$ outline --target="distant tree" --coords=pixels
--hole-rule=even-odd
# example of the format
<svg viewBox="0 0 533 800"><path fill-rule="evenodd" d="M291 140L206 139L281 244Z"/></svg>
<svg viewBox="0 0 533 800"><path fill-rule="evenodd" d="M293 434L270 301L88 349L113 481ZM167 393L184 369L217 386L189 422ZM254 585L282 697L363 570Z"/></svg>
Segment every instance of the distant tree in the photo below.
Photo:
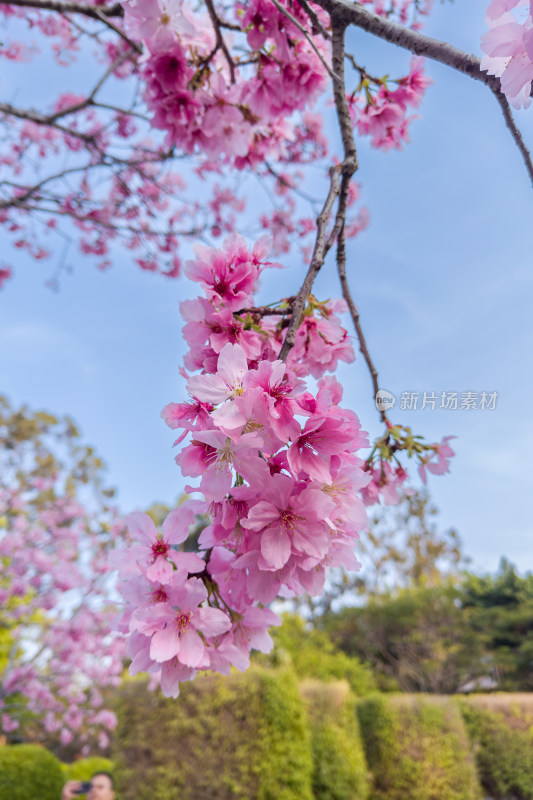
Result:
<svg viewBox="0 0 533 800"><path fill-rule="evenodd" d="M76 743L78 749L97 737L102 748L108 744L107 733L115 724L114 714L106 708L101 690L118 682L122 669L123 641L110 630L115 610L109 603L109 570L106 562L109 548L123 536L123 527L111 502L114 493L103 483L103 463L92 448L81 444L78 430L70 418L59 419L47 413L13 408L5 398L0 397L0 731L18 737L20 723L31 719L32 736L67 746Z"/></svg>
<svg viewBox="0 0 533 800"><path fill-rule="evenodd" d="M533 691L533 575L529 572L523 577L519 576L514 566L503 557L498 572L494 575L468 575L463 586L461 598L462 606L468 614L473 632L477 635L486 637L487 657L490 661L495 676L502 688L526 691Z"/></svg>
<svg viewBox="0 0 533 800"><path fill-rule="evenodd" d="M367 662L387 681L392 680L402 691L454 692L465 682L488 675L503 689L530 692L533 688L533 575L519 576L514 567L503 558L496 575L476 575L468 573L441 575L441 583L411 581L411 585L370 595L366 604L356 607L346 607L323 615L316 623L331 636L334 643L348 654Z"/></svg>
<svg viewBox="0 0 533 800"><path fill-rule="evenodd" d="M483 671L484 640L471 629L468 615L461 606L461 590L450 582L437 586L416 586L380 596L371 597L365 606L343 609L324 618L322 624L334 643L347 653L369 663L381 678L382 688L396 687L407 692L454 693L465 680L476 676Z"/></svg>

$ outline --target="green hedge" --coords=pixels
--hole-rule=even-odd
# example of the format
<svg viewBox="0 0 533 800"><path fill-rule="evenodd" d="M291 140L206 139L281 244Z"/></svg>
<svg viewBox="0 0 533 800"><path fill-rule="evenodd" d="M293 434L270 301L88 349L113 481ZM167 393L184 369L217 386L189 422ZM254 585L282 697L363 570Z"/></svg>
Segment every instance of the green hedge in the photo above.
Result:
<svg viewBox="0 0 533 800"><path fill-rule="evenodd" d="M194 683L184 684L177 700L166 699L158 692L149 692L144 681L129 681L120 690L117 706L118 723L114 745L117 782L123 800L224 800L231 798L266 800L312 800L311 783L312 766L307 719L294 674L287 670L276 671L254 668L243 674L226 677L197 677Z"/></svg>
<svg viewBox="0 0 533 800"><path fill-rule="evenodd" d="M88 781L95 774L101 772L105 772L113 774L114 770L114 765L111 760L103 757L96 756L92 756L80 759L70 764L65 765L65 771L68 780Z"/></svg>
<svg viewBox="0 0 533 800"><path fill-rule="evenodd" d="M365 800L368 796L367 765L363 750L356 713L356 701L346 681L341 681L334 683L324 683L313 680L307 680L301 683L301 693L307 708L310 729L313 760L313 793L315 800Z"/></svg>
<svg viewBox="0 0 533 800"><path fill-rule="evenodd" d="M326 632L313 628L309 628L304 620L297 615L283 614L281 627L271 630L275 645L274 652L266 657L262 655L254 657L259 661L271 665L279 665L287 661L292 664L297 675L300 679L311 678L323 681L333 681L346 680L355 694L362 697L376 690L377 686L373 673L368 665L336 648Z"/></svg>
<svg viewBox="0 0 533 800"><path fill-rule="evenodd" d="M373 786L370 794L371 800L477 800L481 795L470 744L459 709L453 699L413 695L375 695L359 702L358 713L368 763L373 775Z"/></svg>
<svg viewBox="0 0 533 800"><path fill-rule="evenodd" d="M533 800L533 719L525 719L516 706L516 695L510 697L507 709L503 709L499 712L483 706L490 705L486 698L469 698L461 702L462 711L474 748L478 769L483 787L489 795L497 800L511 797L521 800ZM497 705L501 705L501 696Z"/></svg>
<svg viewBox="0 0 533 800"><path fill-rule="evenodd" d="M0 747L0 799L5 800L59 800L64 782L63 774L60 763L51 753L37 745L21 744Z"/></svg>

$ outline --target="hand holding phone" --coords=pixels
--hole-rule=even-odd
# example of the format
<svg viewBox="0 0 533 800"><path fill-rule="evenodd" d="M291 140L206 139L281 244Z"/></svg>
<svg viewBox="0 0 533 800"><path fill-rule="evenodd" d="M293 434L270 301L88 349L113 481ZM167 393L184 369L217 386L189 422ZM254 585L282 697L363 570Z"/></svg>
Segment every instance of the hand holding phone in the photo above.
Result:
<svg viewBox="0 0 533 800"><path fill-rule="evenodd" d="M89 792L92 786L91 781L84 781L79 784L79 787L74 790L73 793L77 795L85 794Z"/></svg>
<svg viewBox="0 0 533 800"><path fill-rule="evenodd" d="M75 796L88 793L92 787L92 783L89 781L74 781L70 780L64 785L62 793L61 800L72 800Z"/></svg>

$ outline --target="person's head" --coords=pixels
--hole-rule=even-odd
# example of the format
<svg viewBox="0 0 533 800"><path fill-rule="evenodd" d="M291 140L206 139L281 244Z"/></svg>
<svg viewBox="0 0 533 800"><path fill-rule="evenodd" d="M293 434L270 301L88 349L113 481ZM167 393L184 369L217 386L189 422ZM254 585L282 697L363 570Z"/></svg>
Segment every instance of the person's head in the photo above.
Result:
<svg viewBox="0 0 533 800"><path fill-rule="evenodd" d="M90 780L91 780L91 788L87 795L87 800L114 800L115 796L113 776L109 773L104 771L100 772L94 773Z"/></svg>

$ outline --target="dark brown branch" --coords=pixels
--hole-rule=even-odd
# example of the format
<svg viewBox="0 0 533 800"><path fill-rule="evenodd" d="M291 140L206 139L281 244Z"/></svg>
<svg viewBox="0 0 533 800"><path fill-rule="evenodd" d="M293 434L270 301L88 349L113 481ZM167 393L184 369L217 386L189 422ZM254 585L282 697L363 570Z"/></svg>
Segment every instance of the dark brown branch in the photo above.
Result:
<svg viewBox="0 0 533 800"><path fill-rule="evenodd" d="M63 15L74 14L80 14L99 21L108 27L125 41L127 42L130 47L140 54L142 51L142 46L128 37L126 33L112 21L113 17L120 18L124 16L123 8L119 3L109 6L94 6L81 3L71 2L64 2L61 0L0 0L0 5L13 5L21 7L33 8L45 11L52 11Z"/></svg>
<svg viewBox="0 0 533 800"><path fill-rule="evenodd" d="M238 316L248 314L259 316L279 316L290 315L293 313L292 304L296 298L293 296L284 300L288 305L288 307L282 309L265 306L244 308L233 313Z"/></svg>
<svg viewBox="0 0 533 800"><path fill-rule="evenodd" d="M204 0L215 31L217 48L222 50L226 59L230 71L231 83L235 84L235 64L230 53L220 29L222 25L222 22L219 17L214 6L213 0Z"/></svg>
<svg viewBox="0 0 533 800"><path fill-rule="evenodd" d="M50 208L38 206L24 205L24 210L32 211L54 216L66 217L96 227L119 232L134 233L143 236L164 236L168 232L124 224L113 223L105 221L89 215L79 214L74 211ZM194 228L179 230L169 230L173 235L185 237L192 237L201 235L204 232L202 228L194 227Z"/></svg>
<svg viewBox="0 0 533 800"><path fill-rule="evenodd" d="M370 373L373 386L374 397L375 399L379 390L378 373L370 355L360 321L359 312L351 295L346 273L346 256L344 230L341 230L337 239L337 268L343 296L344 299L347 304L359 342L359 349L364 358ZM379 412L382 421L386 424L387 418L385 411L382 408Z"/></svg>
<svg viewBox="0 0 533 800"><path fill-rule="evenodd" d="M97 18L124 40L131 48L139 54L143 54L143 48L141 44L132 40L121 28L116 25L100 11L100 9L96 8L97 14Z"/></svg>
<svg viewBox="0 0 533 800"><path fill-rule="evenodd" d="M72 129L55 122L54 117L46 117L31 109L20 109L5 103L0 103L0 113L33 122L38 125L48 126L58 130L65 134L82 140L87 143L95 142L97 134L86 134Z"/></svg>
<svg viewBox="0 0 533 800"><path fill-rule="evenodd" d="M330 168L330 187L327 198L321 211L317 218L317 233L313 252L309 267L303 283L292 305L292 316L279 356L280 360L285 360L294 343L296 332L299 326L303 311L315 279L324 263L327 227L333 206L339 194L340 189L339 178L342 166L338 165Z"/></svg>
<svg viewBox="0 0 533 800"><path fill-rule="evenodd" d="M97 6L74 2L64 2L61 0L0 0L0 5L8 5L33 8L53 11L64 14L75 13L84 15L94 19L101 20L102 16L107 18L116 17L123 17L124 13L123 9L120 3L116 3L112 5L107 5Z"/></svg>
<svg viewBox="0 0 533 800"><path fill-rule="evenodd" d="M352 3L347 0L316 0L317 4L329 12L331 16L335 17L336 23L346 26L352 24L378 37L420 56L426 57L446 65L488 85L492 89L500 90L500 80L482 71L480 59L457 48L452 45L425 35L366 10L360 3Z"/></svg>
<svg viewBox="0 0 533 800"><path fill-rule="evenodd" d="M318 16L312 7L308 4L307 0L297 0L298 3L305 12L306 12L310 19L313 27L313 32L320 32L325 39L331 39L331 33L325 29L320 20Z"/></svg>
<svg viewBox="0 0 533 800"><path fill-rule="evenodd" d="M314 249L309 268L303 283L292 306L293 312L279 357L284 361L294 343L296 332L300 323L302 313L314 281L324 262L327 253L340 233L344 228L350 181L358 166L357 156L347 102L344 78L344 45L345 25L335 17L332 17L332 70L328 70L332 76L335 101L343 143L344 161L339 165L330 169L331 180L330 189L322 210L317 219L317 232ZM333 231L327 236L327 229L333 206L338 197L339 202Z"/></svg>
<svg viewBox="0 0 533 800"><path fill-rule="evenodd" d="M341 166L342 174L339 201L335 223L326 244L326 253L328 252L345 225L350 183L353 175L358 170L358 161L353 132L353 128L346 97L344 64L345 54L344 40L345 34L345 25L333 15L332 20L333 33L332 38L332 61L334 73L333 86L336 110L343 143L344 159Z"/></svg>
<svg viewBox="0 0 533 800"><path fill-rule="evenodd" d="M301 33L306 39L313 50L331 77L334 77L333 72L318 49L312 37L309 33L291 13L277 0L271 0L279 11L284 14Z"/></svg>
<svg viewBox="0 0 533 800"><path fill-rule="evenodd" d="M315 205L320 201L307 194L294 185L281 174L276 171L268 161L265 161L265 166L269 174L282 184L285 187L298 195L311 204Z"/></svg>
<svg viewBox="0 0 533 800"><path fill-rule="evenodd" d="M340 77L340 81L334 80L334 93L336 109L342 137L345 158L342 167L342 179L336 221L327 243L328 249L337 241L337 267L343 295L349 310L359 342L359 348L369 369L373 385L375 398L379 389L377 371L371 359L360 322L359 313L351 295L346 274L346 251L344 234L350 181L358 167L358 163L352 125L347 102L344 79L344 67L345 51L344 47L345 25L334 14L332 18L333 36L333 47L332 56L334 73ZM380 410L380 416L383 422L388 421L385 412Z"/></svg>
<svg viewBox="0 0 533 800"><path fill-rule="evenodd" d="M504 94L500 91L494 91L494 94L501 108L507 126L522 156L528 174L533 186L533 164L530 152L526 145L513 117L508 101Z"/></svg>

